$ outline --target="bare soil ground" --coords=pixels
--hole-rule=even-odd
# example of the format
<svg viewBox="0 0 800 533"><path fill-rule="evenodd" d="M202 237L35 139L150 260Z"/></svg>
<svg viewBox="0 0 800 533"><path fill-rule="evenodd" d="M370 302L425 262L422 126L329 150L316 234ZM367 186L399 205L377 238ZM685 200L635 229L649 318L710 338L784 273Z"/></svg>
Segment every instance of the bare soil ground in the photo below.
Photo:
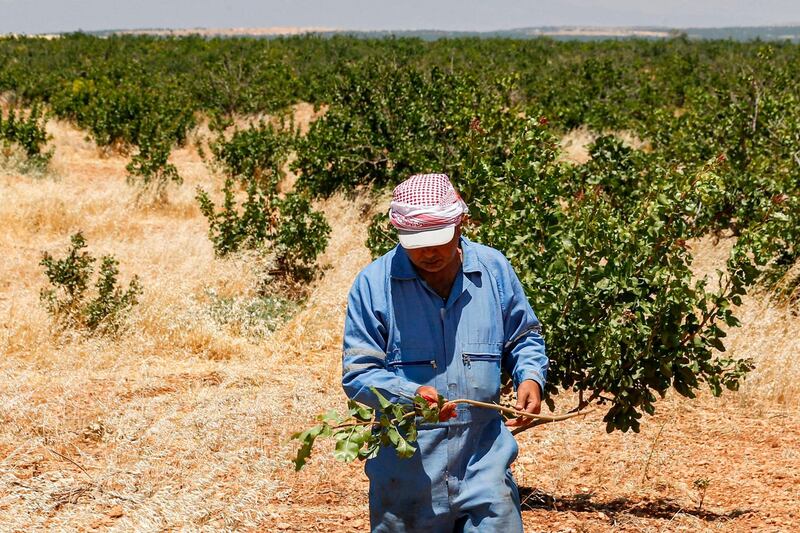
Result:
<svg viewBox="0 0 800 533"><path fill-rule="evenodd" d="M367 486L361 464L336 464L323 444L303 472L293 472L291 434L308 426L318 412L341 406L340 348L345 296L354 275L370 260L365 246L366 222L379 199L335 197L321 204L334 228L331 243L321 263L326 269L301 310L271 336L256 338L229 324L220 324L209 312L209 292L243 302L253 294L262 271L258 261L246 255L222 261L215 258L193 195L197 184L218 193L221 182L190 149L178 150L173 158L187 183L170 191L166 206L135 203L135 190L125 183L125 158L100 154L84 134L61 122L49 126L56 150L51 177L37 178L0 171L0 456L0 531L62 530L81 531L249 530L254 531L364 531L368 529ZM747 299L740 310L744 326L730 333L728 347L733 355L753 357L758 365L741 392L686 400L670 394L638 434L605 434L601 412L520 434L520 455L514 469L523 497L523 517L528 531L795 531L800 529L800 362L800 318L759 295ZM88 337L54 330L37 297L46 280L38 263L43 249L62 254L72 233L83 228L92 254L113 253L120 261L124 281L137 272L146 290L126 334L117 339ZM727 244L709 239L695 243L699 276L724 263ZM559 396L559 409L571 408L573 398Z"/></svg>

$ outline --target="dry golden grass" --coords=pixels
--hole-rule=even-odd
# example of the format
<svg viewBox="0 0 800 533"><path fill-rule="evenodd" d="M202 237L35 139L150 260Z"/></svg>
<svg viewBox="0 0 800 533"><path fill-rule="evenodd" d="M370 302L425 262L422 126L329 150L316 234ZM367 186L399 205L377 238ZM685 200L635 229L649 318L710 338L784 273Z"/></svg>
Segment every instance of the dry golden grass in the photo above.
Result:
<svg viewBox="0 0 800 533"><path fill-rule="evenodd" d="M219 192L219 181L191 149L178 150L172 157L186 183L169 189L167 205L137 205L134 190L125 183L125 158L100 154L81 132L58 121L49 127L56 150L51 178L33 178L8 171L0 175L0 381L0 530L211 530L228 529L358 531L366 529L366 483L360 465L338 465L322 447L306 470L295 475L289 462L295 447L288 437L309 424L315 414L343 403L339 385L341 336L346 293L356 273L370 260L364 245L367 219L385 204L385 199L335 197L320 204L333 228L330 245L321 260L326 275L311 287L306 305L270 337L257 338L215 321L209 313L208 291L231 298L252 296L266 266L259 257L243 255L223 261L215 258L194 199L196 185ZM526 497L525 524L537 530L734 530L758 525L782 529L800 517L790 512L792 489L800 479L797 466L800 364L797 360L798 318L753 296L742 305L743 327L729 336L732 354L753 357L758 365L741 393L689 402L669 397L639 435L605 435L599 414L523 434L516 473ZM42 249L62 254L71 233L83 229L92 254L112 253L119 259L123 281L138 273L146 290L126 332L116 340L55 331L37 296L47 282L39 265ZM718 265L726 244L697 243L699 271ZM693 514L697 495L691 483L702 476L712 479L706 501L712 515ZM537 490L560 500L537 506ZM732 510L765 509L739 518ZM558 400L566 407L571 399L567 394ZM749 411L757 400L758 417Z"/></svg>
<svg viewBox="0 0 800 533"><path fill-rule="evenodd" d="M743 299L742 305L736 309L736 315L742 323L742 327L730 329L724 343L728 354L735 357L752 359L757 366L745 381L739 399L749 404L755 400L768 403L772 402L796 406L800 405L800 361L797 357L800 353L800 317L797 309L770 300L767 294L755 290ZM692 243L692 251L695 257L693 267L697 276L706 276L712 281L717 279L716 269L723 269L735 239L729 237L718 240L711 236Z"/></svg>
<svg viewBox="0 0 800 533"><path fill-rule="evenodd" d="M151 206L137 204L134 191L125 181L125 158L100 154L82 133L63 123L51 123L49 130L57 149L51 178L36 179L5 171L0 179L0 223L0 249L4 257L0 271L0 371L3 377L0 387L0 461L0 522L13 528L115 525L123 529L252 526L264 523L269 510L264 499L280 496L280 479L289 473L290 434L330 403L338 403L341 394L334 385L342 324L342 296L358 269L368 262L361 211L340 197L323 205L335 229L322 265L338 265L311 291L310 304L282 329L260 343L216 323L209 317L206 294L211 289L221 296L245 296L256 290L262 271L256 259L244 256L223 261L215 258L193 195L196 185L218 192L220 186L196 154L178 149L172 158L186 182L180 189L170 188L168 204ZM82 229L93 255L112 253L119 260L124 281L138 273L146 290L125 334L115 340L55 332L37 297L47 282L38 263L43 250L62 254L71 234ZM137 512L116 517L118 505ZM296 390L300 379L305 380L303 394Z"/></svg>
<svg viewBox="0 0 800 533"><path fill-rule="evenodd" d="M561 160L577 164L582 164L587 162L590 158L588 147L591 143L595 141L600 134L591 130L586 127L581 127L572 130L562 137L559 144L562 151ZM643 150L649 150L650 146L648 142L640 139L632 132L628 131L618 131L612 133L617 137L622 140L625 144L633 148Z"/></svg>

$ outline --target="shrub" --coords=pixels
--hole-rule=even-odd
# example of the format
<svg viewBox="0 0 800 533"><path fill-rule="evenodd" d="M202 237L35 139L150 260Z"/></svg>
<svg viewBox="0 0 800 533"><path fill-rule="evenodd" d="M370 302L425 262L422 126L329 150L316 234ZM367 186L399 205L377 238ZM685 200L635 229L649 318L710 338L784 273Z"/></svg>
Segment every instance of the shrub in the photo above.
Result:
<svg viewBox="0 0 800 533"><path fill-rule="evenodd" d="M436 68L425 71L410 67L395 68L369 63L348 69L326 114L312 124L308 134L298 141L298 156L292 167L299 175L298 186L314 195L327 196L338 190L351 191L357 186L370 185L382 187L397 183L412 173L435 171L446 172L458 180L471 155L479 151L502 158L504 132L509 131L508 124L519 120L510 102L513 80L504 78L489 84L481 84L470 76L446 73ZM497 141L490 145L473 146L482 139ZM480 136L481 132L493 132L494 136Z"/></svg>
<svg viewBox="0 0 800 533"><path fill-rule="evenodd" d="M278 268L281 273L289 273L302 279L310 279L313 274L313 267L318 255L325 251L331 229L322 213L314 210L308 198L300 194L289 194L278 202L279 219L277 223L276 232L273 242L276 251Z"/></svg>
<svg viewBox="0 0 800 533"><path fill-rule="evenodd" d="M46 168L52 156L52 151L43 153L43 148L47 140L46 125L46 114L40 106L34 105L26 115L23 111L12 108L7 112L5 118L0 110L0 141L7 148L16 145L23 150L26 158L23 168L42 170Z"/></svg>
<svg viewBox="0 0 800 533"><path fill-rule="evenodd" d="M285 125L277 127L262 121L256 126L234 132L229 141L222 134L210 147L215 158L222 166L227 175L243 182L254 181L265 191L274 191L284 176L284 168L294 141L293 135L285 130Z"/></svg>
<svg viewBox="0 0 800 533"><path fill-rule="evenodd" d="M51 287L40 291L40 297L49 313L64 327L73 327L99 333L116 333L121 326L123 318L137 302L143 288L135 275L125 291L118 282L118 261L111 255L102 256L99 274L95 282L95 294L92 298L88 291L94 269L93 264L96 260L85 250L87 246L82 233L78 232L71 237L71 245L65 258L57 259L45 251L40 263L44 268Z"/></svg>
<svg viewBox="0 0 800 533"><path fill-rule="evenodd" d="M139 133L138 150L126 167L128 173L128 182L133 184L139 183L142 188L142 193L151 191L158 200L165 201L166 188L170 182L180 185L183 181L176 168L169 160L173 141L170 135L164 132L161 125L156 121L145 120L142 125L142 129Z"/></svg>
<svg viewBox="0 0 800 533"><path fill-rule="evenodd" d="M127 167L129 183L142 185L143 193L152 191L157 199L164 200L166 186L170 183L182 184L182 180L175 166L167 161L174 145L184 145L188 133L195 123L193 105L180 84L170 76L154 78L143 71L141 65L123 63L112 68L95 70L71 81L65 81L61 90L52 97L55 112L87 130L98 146L113 149L126 154L136 150Z"/></svg>
<svg viewBox="0 0 800 533"><path fill-rule="evenodd" d="M219 212L205 190L198 189L197 197L201 211L209 223L209 237L218 256L224 256L243 248L256 248L270 244L274 252L277 268L271 273L291 276L301 279L310 279L313 275L313 266L317 256L325 249L331 229L322 213L314 211L308 199L299 194L290 194L281 200L276 193L268 194L254 182L249 183L246 198L239 208L235 199L234 180L228 177L223 189L224 201Z"/></svg>
<svg viewBox="0 0 800 533"><path fill-rule="evenodd" d="M142 139L151 137L156 125L162 136L173 144L182 144L194 123L194 110L180 83L167 76L155 79L130 65L120 65L117 70L100 70L86 74L90 77L65 81L61 90L53 96L54 111L60 116L70 119L88 131L98 146L116 148L126 152L129 147L139 145Z"/></svg>
<svg viewBox="0 0 800 533"><path fill-rule="evenodd" d="M205 65L204 75L198 77L191 86L196 98L209 113L211 129L223 130L232 124L235 114L250 114L262 112L272 112L284 107L294 99L299 87L297 78L288 66L269 57L269 53L252 54L252 44L245 41L233 42L220 57L209 58Z"/></svg>
<svg viewBox="0 0 800 533"><path fill-rule="evenodd" d="M275 197L264 194L253 181L247 188L247 195L241 206L241 214L235 198L235 184L233 178L227 178L223 189L224 201L221 209L217 212L215 205L205 190L197 188L197 198L202 214L207 218L209 225L209 237L218 256L224 256L243 248L256 248L267 240L272 226L271 216L275 208L273 202Z"/></svg>
<svg viewBox="0 0 800 533"><path fill-rule="evenodd" d="M270 244L275 255L276 267L273 273L306 280L312 278L314 261L325 250L331 229L322 213L316 212L305 194L291 193L281 198L277 191L278 185L285 176L284 167L292 141L291 134L262 122L257 126L235 132L229 141L222 136L211 146L216 159L223 167L227 175L223 190L223 204L218 212L206 191L198 188L197 197L201 211L209 223L209 236L218 255L223 256L242 248L255 248ZM237 184L245 188L246 196L239 207L236 200Z"/></svg>

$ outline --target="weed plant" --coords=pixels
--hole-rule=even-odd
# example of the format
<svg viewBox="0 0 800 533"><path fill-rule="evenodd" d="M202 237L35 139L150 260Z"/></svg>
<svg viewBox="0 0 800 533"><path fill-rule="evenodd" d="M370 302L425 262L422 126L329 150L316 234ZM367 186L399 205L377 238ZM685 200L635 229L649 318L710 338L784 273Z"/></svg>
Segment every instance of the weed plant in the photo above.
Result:
<svg viewBox="0 0 800 533"><path fill-rule="evenodd" d="M40 297L47 310L62 327L86 330L91 333L112 334L119 332L126 315L138 302L138 298L142 292L142 287L137 276L133 277L127 289L123 288L118 279L119 273L118 262L111 254L101 257L100 268L94 284L94 291L89 290L96 260L86 251L87 245L81 231L71 236L71 244L65 257L58 259L45 251L40 263L45 269L45 273L50 283L50 287L41 289Z"/></svg>

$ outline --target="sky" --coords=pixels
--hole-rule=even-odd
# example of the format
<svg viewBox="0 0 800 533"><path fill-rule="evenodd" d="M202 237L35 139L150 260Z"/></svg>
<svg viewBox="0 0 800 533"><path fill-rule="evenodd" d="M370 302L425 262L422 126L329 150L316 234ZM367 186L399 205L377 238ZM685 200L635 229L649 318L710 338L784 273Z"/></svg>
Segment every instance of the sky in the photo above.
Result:
<svg viewBox="0 0 800 533"><path fill-rule="evenodd" d="M657 26L674 28L779 25L800 25L800 0L594 0L260 0L0 0L0 33L51 33L84 30L164 28L298 27L320 27L353 30L403 30L428 29L482 31L542 26Z"/></svg>

